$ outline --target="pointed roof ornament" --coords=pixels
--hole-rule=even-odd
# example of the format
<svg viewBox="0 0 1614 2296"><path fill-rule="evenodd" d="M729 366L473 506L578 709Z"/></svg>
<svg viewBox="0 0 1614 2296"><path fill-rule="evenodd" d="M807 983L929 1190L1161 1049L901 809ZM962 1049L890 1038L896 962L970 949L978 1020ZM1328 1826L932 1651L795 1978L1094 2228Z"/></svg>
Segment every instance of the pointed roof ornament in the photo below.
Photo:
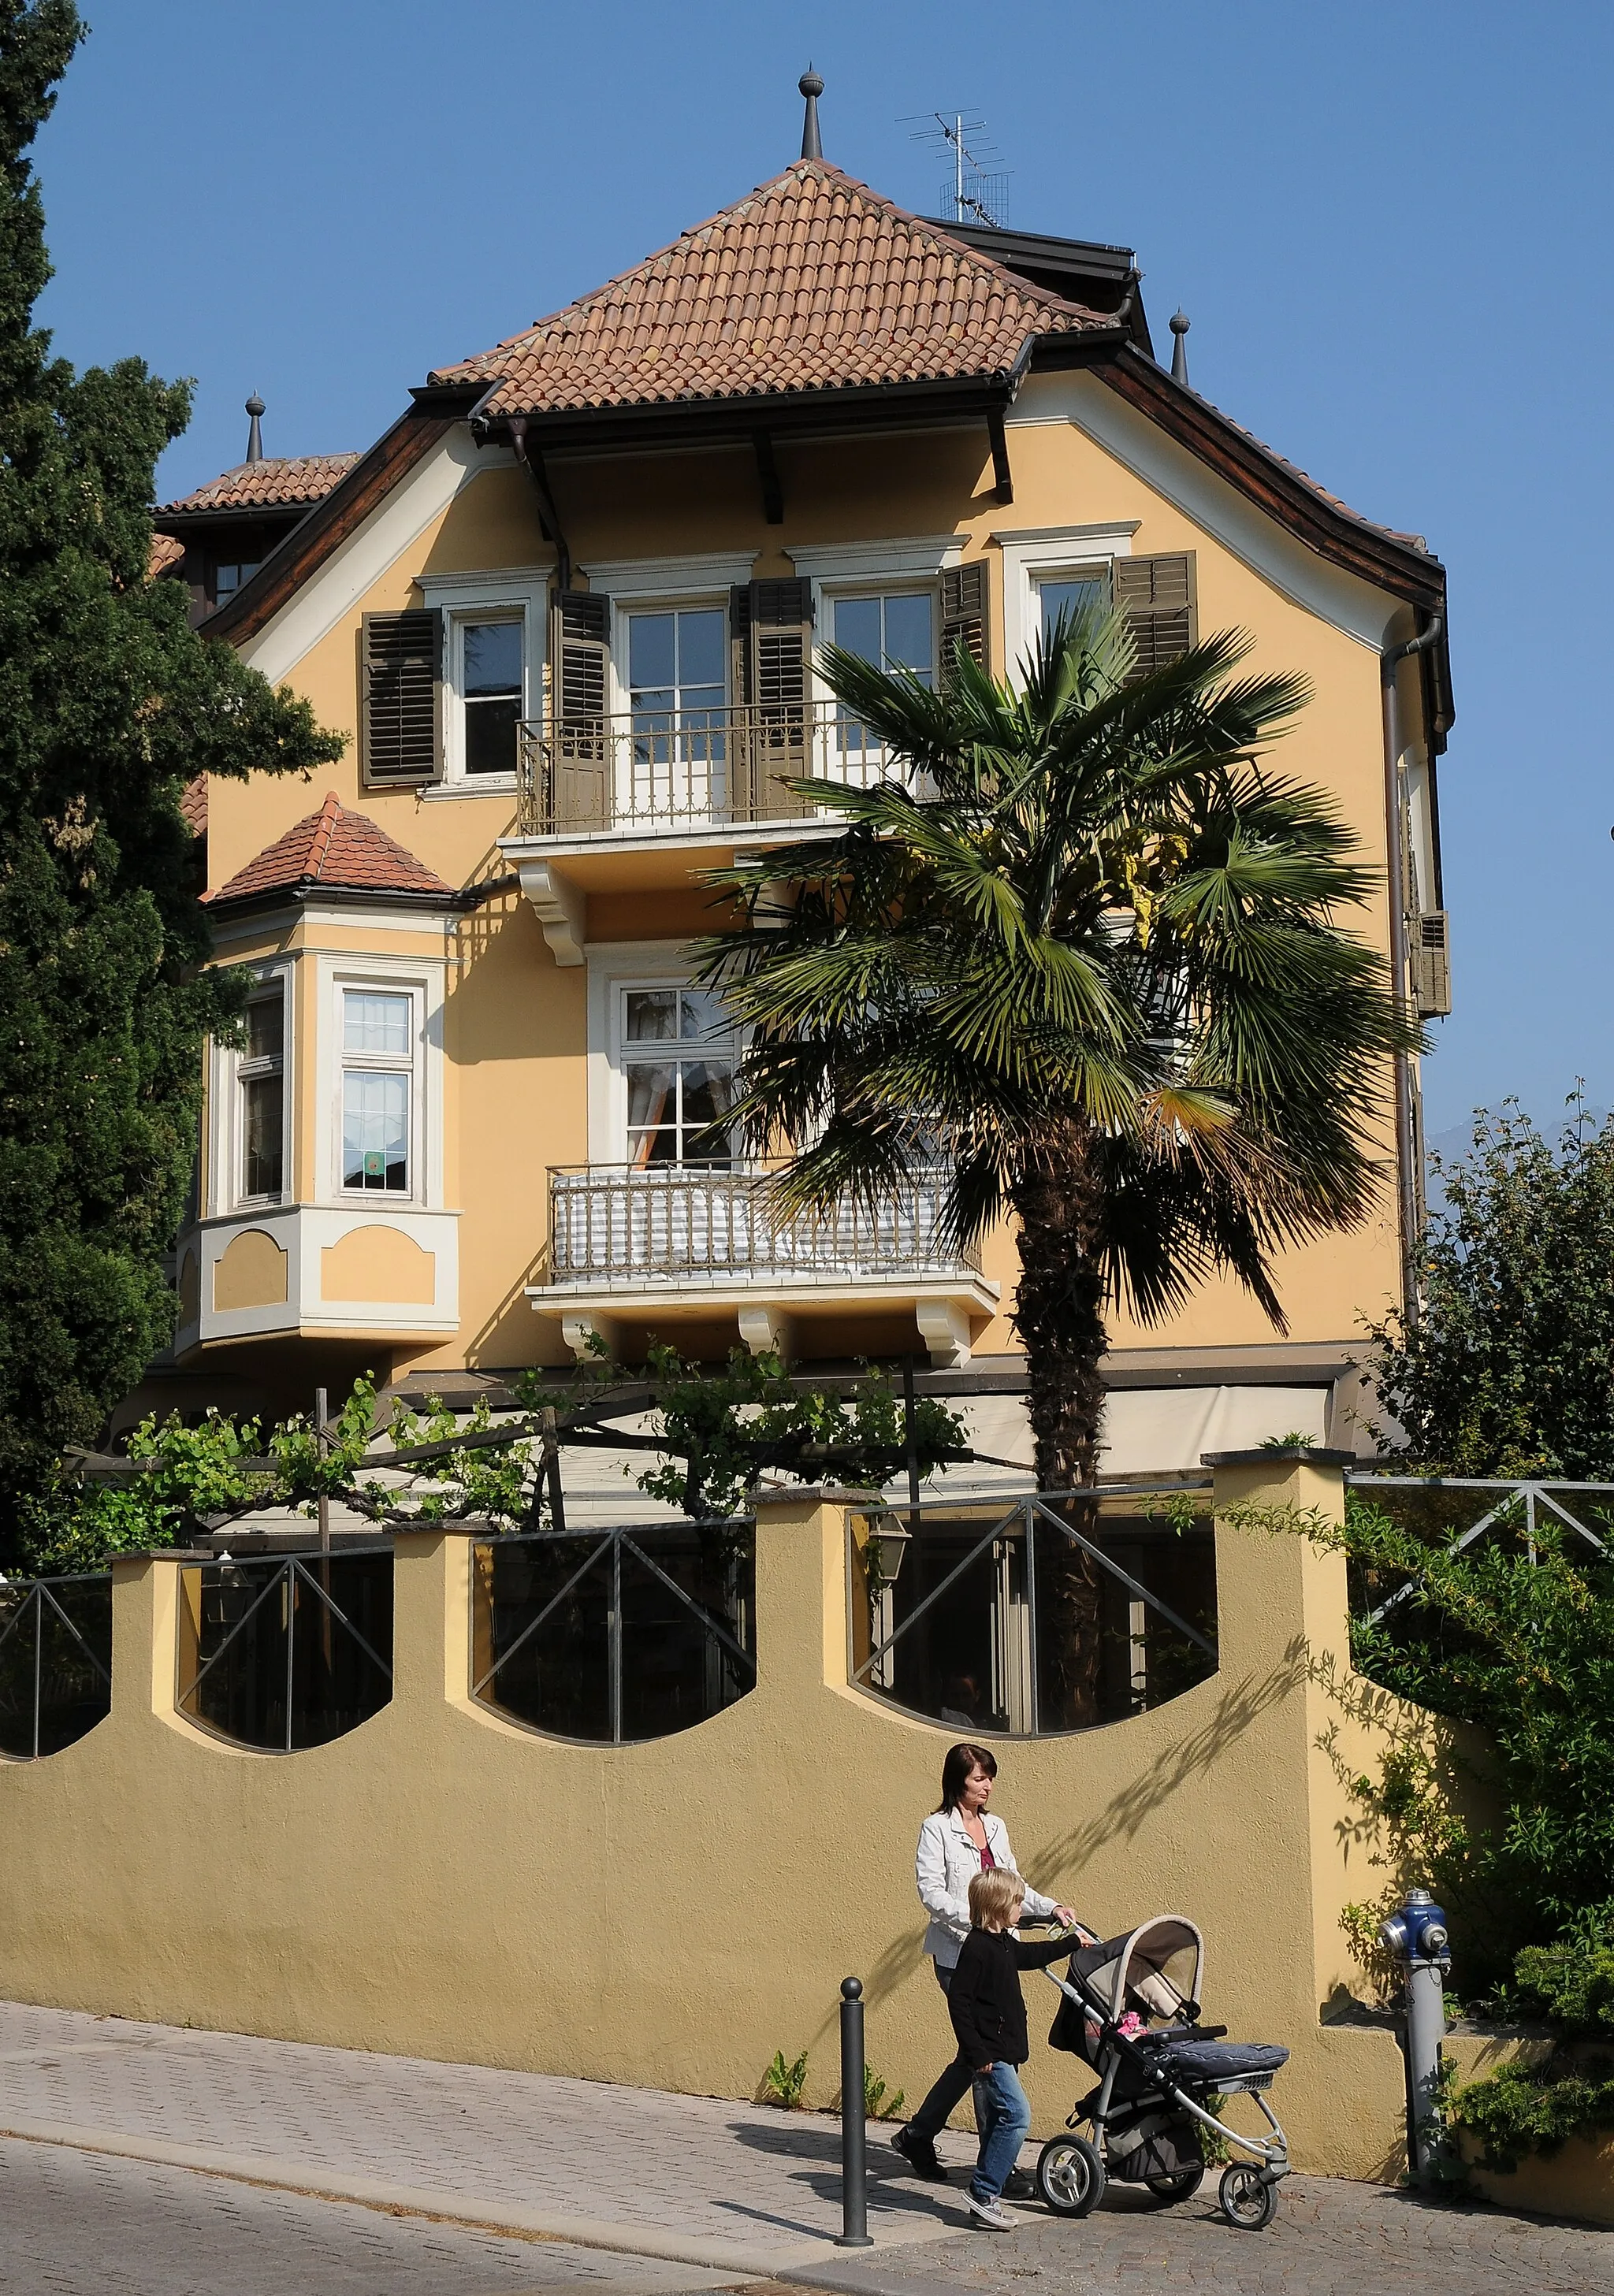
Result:
<svg viewBox="0 0 1614 2296"><path fill-rule="evenodd" d="M1188 386L1189 380L1185 338L1192 324L1179 308L1168 323L1174 340L1171 371L1173 381Z"/></svg>
<svg viewBox="0 0 1614 2296"><path fill-rule="evenodd" d="M806 101L801 152L802 159L821 160L823 156L819 135L817 105L818 97L824 92L825 82L811 66L798 82L799 91Z"/></svg>
<svg viewBox="0 0 1614 2296"><path fill-rule="evenodd" d="M260 426L260 420L266 410L265 404L255 391L245 403L245 409L250 418L249 436L245 461L248 465L264 461Z"/></svg>

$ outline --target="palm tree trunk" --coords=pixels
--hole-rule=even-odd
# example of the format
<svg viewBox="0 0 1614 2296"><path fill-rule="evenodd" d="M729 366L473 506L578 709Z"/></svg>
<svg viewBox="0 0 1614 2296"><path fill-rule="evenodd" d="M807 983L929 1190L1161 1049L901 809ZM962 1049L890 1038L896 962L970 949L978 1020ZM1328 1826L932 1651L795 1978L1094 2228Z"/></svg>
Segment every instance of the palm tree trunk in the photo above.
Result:
<svg viewBox="0 0 1614 2296"><path fill-rule="evenodd" d="M1012 1189L1021 1266L1014 1321L1025 1351L1037 1486L1043 1492L1081 1489L1095 1482L1105 1399L1099 1365L1107 1344L1093 1179L1084 1132L1074 1123L1046 1146L1035 1169L1025 1173ZM1040 1648L1035 1654L1044 1726L1080 1726L1098 1721L1102 1652L1102 1589L1099 1568L1087 1553L1043 1524L1037 1538ZM1059 1510L1084 1537L1097 1538L1098 1509L1089 1501L1071 1503Z"/></svg>

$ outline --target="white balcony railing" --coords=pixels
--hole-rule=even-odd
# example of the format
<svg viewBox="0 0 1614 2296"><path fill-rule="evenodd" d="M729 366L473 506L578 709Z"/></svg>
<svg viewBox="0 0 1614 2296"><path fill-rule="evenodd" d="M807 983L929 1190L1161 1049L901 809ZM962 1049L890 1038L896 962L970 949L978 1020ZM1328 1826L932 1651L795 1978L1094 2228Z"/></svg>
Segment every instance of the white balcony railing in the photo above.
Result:
<svg viewBox="0 0 1614 2296"><path fill-rule="evenodd" d="M810 1282L894 1276L906 1279L979 1274L978 1256L943 1240L940 1224L948 1177L943 1172L918 1177L873 1207L844 1201L825 1211L788 1211L778 1209L765 1173L704 1168L594 1166L551 1168L550 1268L552 1283L582 1284L613 1278L655 1286L756 1275Z"/></svg>
<svg viewBox="0 0 1614 2296"><path fill-rule="evenodd" d="M600 834L638 828L649 832L811 818L818 809L791 785L803 779L822 779L869 787L892 771L885 745L832 701L802 705L752 705L681 711L653 709L557 725L534 720L522 725L519 746L518 832L531 836Z"/></svg>

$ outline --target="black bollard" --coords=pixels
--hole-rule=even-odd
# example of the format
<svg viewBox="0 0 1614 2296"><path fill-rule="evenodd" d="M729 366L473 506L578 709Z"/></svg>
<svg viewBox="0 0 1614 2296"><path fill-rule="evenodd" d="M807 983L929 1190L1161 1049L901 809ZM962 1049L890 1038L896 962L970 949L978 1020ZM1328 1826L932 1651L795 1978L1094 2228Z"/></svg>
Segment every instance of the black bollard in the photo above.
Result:
<svg viewBox="0 0 1614 2296"><path fill-rule="evenodd" d="M859 2249L874 2244L867 2230L865 2077L862 1987L860 1980L850 1976L842 1982L840 2008L843 2144L843 2229L835 2244Z"/></svg>

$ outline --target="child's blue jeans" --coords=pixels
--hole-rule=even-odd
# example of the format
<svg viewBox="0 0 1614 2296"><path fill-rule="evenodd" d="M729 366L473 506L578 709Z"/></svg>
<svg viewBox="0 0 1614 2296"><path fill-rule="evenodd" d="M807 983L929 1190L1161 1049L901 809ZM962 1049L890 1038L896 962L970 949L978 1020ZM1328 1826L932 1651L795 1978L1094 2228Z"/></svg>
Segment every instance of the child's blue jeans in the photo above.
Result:
<svg viewBox="0 0 1614 2296"><path fill-rule="evenodd" d="M1015 2066L998 2061L990 2073L977 2079L975 2094L985 2108L978 2160L971 2185L972 2196L982 2201L996 2201L1001 2195L1031 2128L1031 2113Z"/></svg>

